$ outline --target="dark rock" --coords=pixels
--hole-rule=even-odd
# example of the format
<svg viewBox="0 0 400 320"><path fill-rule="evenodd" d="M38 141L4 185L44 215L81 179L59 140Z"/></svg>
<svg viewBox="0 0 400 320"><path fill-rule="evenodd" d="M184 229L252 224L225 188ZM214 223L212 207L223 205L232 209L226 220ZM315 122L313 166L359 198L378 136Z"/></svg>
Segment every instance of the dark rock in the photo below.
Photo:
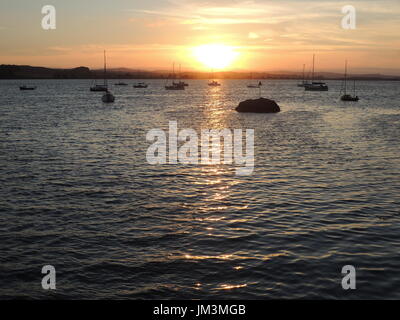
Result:
<svg viewBox="0 0 400 320"><path fill-rule="evenodd" d="M242 112L263 113L275 113L280 112L280 108L275 101L268 99L264 98L260 98L258 99L242 101L235 110L238 112Z"/></svg>

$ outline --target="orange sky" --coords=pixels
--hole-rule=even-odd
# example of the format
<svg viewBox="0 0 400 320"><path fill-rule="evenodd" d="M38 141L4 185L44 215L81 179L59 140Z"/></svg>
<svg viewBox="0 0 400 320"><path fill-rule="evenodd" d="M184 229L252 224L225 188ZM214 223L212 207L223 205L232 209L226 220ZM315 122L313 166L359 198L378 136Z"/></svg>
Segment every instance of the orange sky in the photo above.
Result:
<svg viewBox="0 0 400 320"><path fill-rule="evenodd" d="M149 0L145 1L119 0L114 1L96 0L81 1L73 0L68 1L56 0L51 1L57 11L57 30L46 31L41 28L41 7L48 3L44 1L2 0L0 7L0 64L25 64L55 67L72 67L84 65L93 68L102 66L102 50L106 48L110 68L124 67L146 69L169 69L174 61L185 69L208 70L213 63L207 63L205 56L221 60L221 54L229 55L230 63L224 66L224 70L301 70L304 63L310 68L313 53L317 54L317 71L342 70L345 58L354 70L369 70L373 68L400 69L400 42L398 34L400 23L400 2L396 0L383 0L379 1L359 0L352 3L357 11L357 30L346 30L341 28L342 6L350 4L346 1L286 0L235 1L221 0L210 1L194 0ZM203 49L203 58L199 57L199 46L221 49L213 54Z"/></svg>

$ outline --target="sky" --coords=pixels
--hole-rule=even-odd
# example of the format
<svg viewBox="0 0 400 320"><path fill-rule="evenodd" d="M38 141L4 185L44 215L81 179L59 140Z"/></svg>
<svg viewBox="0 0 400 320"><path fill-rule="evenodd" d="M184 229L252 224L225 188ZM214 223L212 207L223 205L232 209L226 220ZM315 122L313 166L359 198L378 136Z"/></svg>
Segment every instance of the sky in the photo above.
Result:
<svg viewBox="0 0 400 320"><path fill-rule="evenodd" d="M345 59L349 60L349 67L354 70L368 72L378 69L390 74L400 70L400 0L355 0L351 1L309 0L118 0L0 0L0 64L24 64L65 68L83 66L98 68L103 64L102 51L107 50L108 67L113 68L122 67L155 70L172 68L172 63L181 64L183 70L207 70L213 67L225 70L254 71L302 70L304 63L308 71L312 62L312 55L316 53L316 71L342 71ZM41 26L43 16L41 12L43 5L53 5L56 9L56 30L43 30ZM353 5L356 10L356 30L342 29L341 22L344 15L341 10L344 5ZM219 59L219 64L212 60Z"/></svg>

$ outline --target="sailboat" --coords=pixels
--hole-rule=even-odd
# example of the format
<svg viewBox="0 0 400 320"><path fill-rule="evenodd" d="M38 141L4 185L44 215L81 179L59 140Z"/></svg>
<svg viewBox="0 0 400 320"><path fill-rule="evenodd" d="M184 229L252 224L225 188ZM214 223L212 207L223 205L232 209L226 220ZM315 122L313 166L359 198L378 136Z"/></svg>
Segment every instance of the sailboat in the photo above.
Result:
<svg viewBox="0 0 400 320"><path fill-rule="evenodd" d="M304 84L305 91L328 91L328 86L323 82L315 82L314 80L315 62L315 53L313 56L313 63L312 74L312 78L311 83Z"/></svg>
<svg viewBox="0 0 400 320"><path fill-rule="evenodd" d="M309 84L309 82L305 80L305 64L303 64L303 78L302 82L297 84L298 87L304 87Z"/></svg>
<svg viewBox="0 0 400 320"><path fill-rule="evenodd" d="M341 97L341 100L344 101L359 101L359 97L357 95L356 97L355 83L355 79L354 82L354 87L353 85L354 92L353 96L347 93L347 61L346 59L345 66L344 84L344 93Z"/></svg>
<svg viewBox="0 0 400 320"><path fill-rule="evenodd" d="M103 80L103 84L96 84L96 80L94 80L94 86L90 87L90 91L97 92L103 92L108 91L108 87L106 79L106 73L105 64L104 67L104 71ZM104 62L105 60L105 50L104 52Z"/></svg>
<svg viewBox="0 0 400 320"><path fill-rule="evenodd" d="M183 87L189 86L188 83L187 83L183 81L180 80L177 82L173 82L173 85L180 86L185 86ZM179 79L181 78L181 64L179 64Z"/></svg>
<svg viewBox="0 0 400 320"><path fill-rule="evenodd" d="M209 82L208 81L208 86L212 86L216 87L217 86L221 86L221 85L218 81L214 80L213 80ZM211 78L214 79L214 73L212 69L211 74L212 75Z"/></svg>
<svg viewBox="0 0 400 320"><path fill-rule="evenodd" d="M259 80L258 84L250 84L246 86L249 88L260 88L262 86L262 82L260 81ZM251 75L251 79L253 79L252 73Z"/></svg>
<svg viewBox="0 0 400 320"><path fill-rule="evenodd" d="M106 89L106 93L102 96L102 101L105 103L113 103L115 100L115 98L113 94L108 90L108 86L106 76L106 53L104 50L104 85Z"/></svg>
<svg viewBox="0 0 400 320"><path fill-rule="evenodd" d="M171 85L168 84L168 78L167 80L167 84L165 85L165 89L168 90L185 90L185 86L183 85L181 81L177 83L173 81ZM173 69L172 78L175 78L175 63L173 63Z"/></svg>

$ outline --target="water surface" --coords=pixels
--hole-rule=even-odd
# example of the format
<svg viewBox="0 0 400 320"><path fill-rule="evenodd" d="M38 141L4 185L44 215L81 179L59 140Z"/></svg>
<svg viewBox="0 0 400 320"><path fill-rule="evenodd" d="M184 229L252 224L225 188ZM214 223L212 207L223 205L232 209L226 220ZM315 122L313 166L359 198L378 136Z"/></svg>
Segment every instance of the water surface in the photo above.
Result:
<svg viewBox="0 0 400 320"><path fill-rule="evenodd" d="M361 99L358 103L344 103L339 100L340 81L329 81L330 92L306 92L293 81L265 81L262 94L277 101L283 111L278 114L239 114L233 110L241 100L258 96L258 89L247 89L245 80L224 80L219 88L209 88L204 81L190 81L187 90L174 92L164 90L162 80L151 80L149 89L133 89L131 79L128 87L115 87L116 103L108 105L101 103L101 93L89 92L90 81L81 80L48 80L0 81L0 297L124 299L131 298L191 299L204 298L212 299L331 298L400 298L399 236L400 148L400 82L359 82L358 88ZM146 151L150 144L145 138L147 131L154 128L168 129L168 121L176 120L180 129L247 128L255 130L255 168L252 176L235 176L235 165L192 166L176 165L151 166L146 161ZM41 289L41 268L49 263L57 269L57 291L48 292ZM344 291L341 286L341 268L348 263L357 268L357 290ZM17 87L24 83L38 85L37 91L20 92Z"/></svg>

